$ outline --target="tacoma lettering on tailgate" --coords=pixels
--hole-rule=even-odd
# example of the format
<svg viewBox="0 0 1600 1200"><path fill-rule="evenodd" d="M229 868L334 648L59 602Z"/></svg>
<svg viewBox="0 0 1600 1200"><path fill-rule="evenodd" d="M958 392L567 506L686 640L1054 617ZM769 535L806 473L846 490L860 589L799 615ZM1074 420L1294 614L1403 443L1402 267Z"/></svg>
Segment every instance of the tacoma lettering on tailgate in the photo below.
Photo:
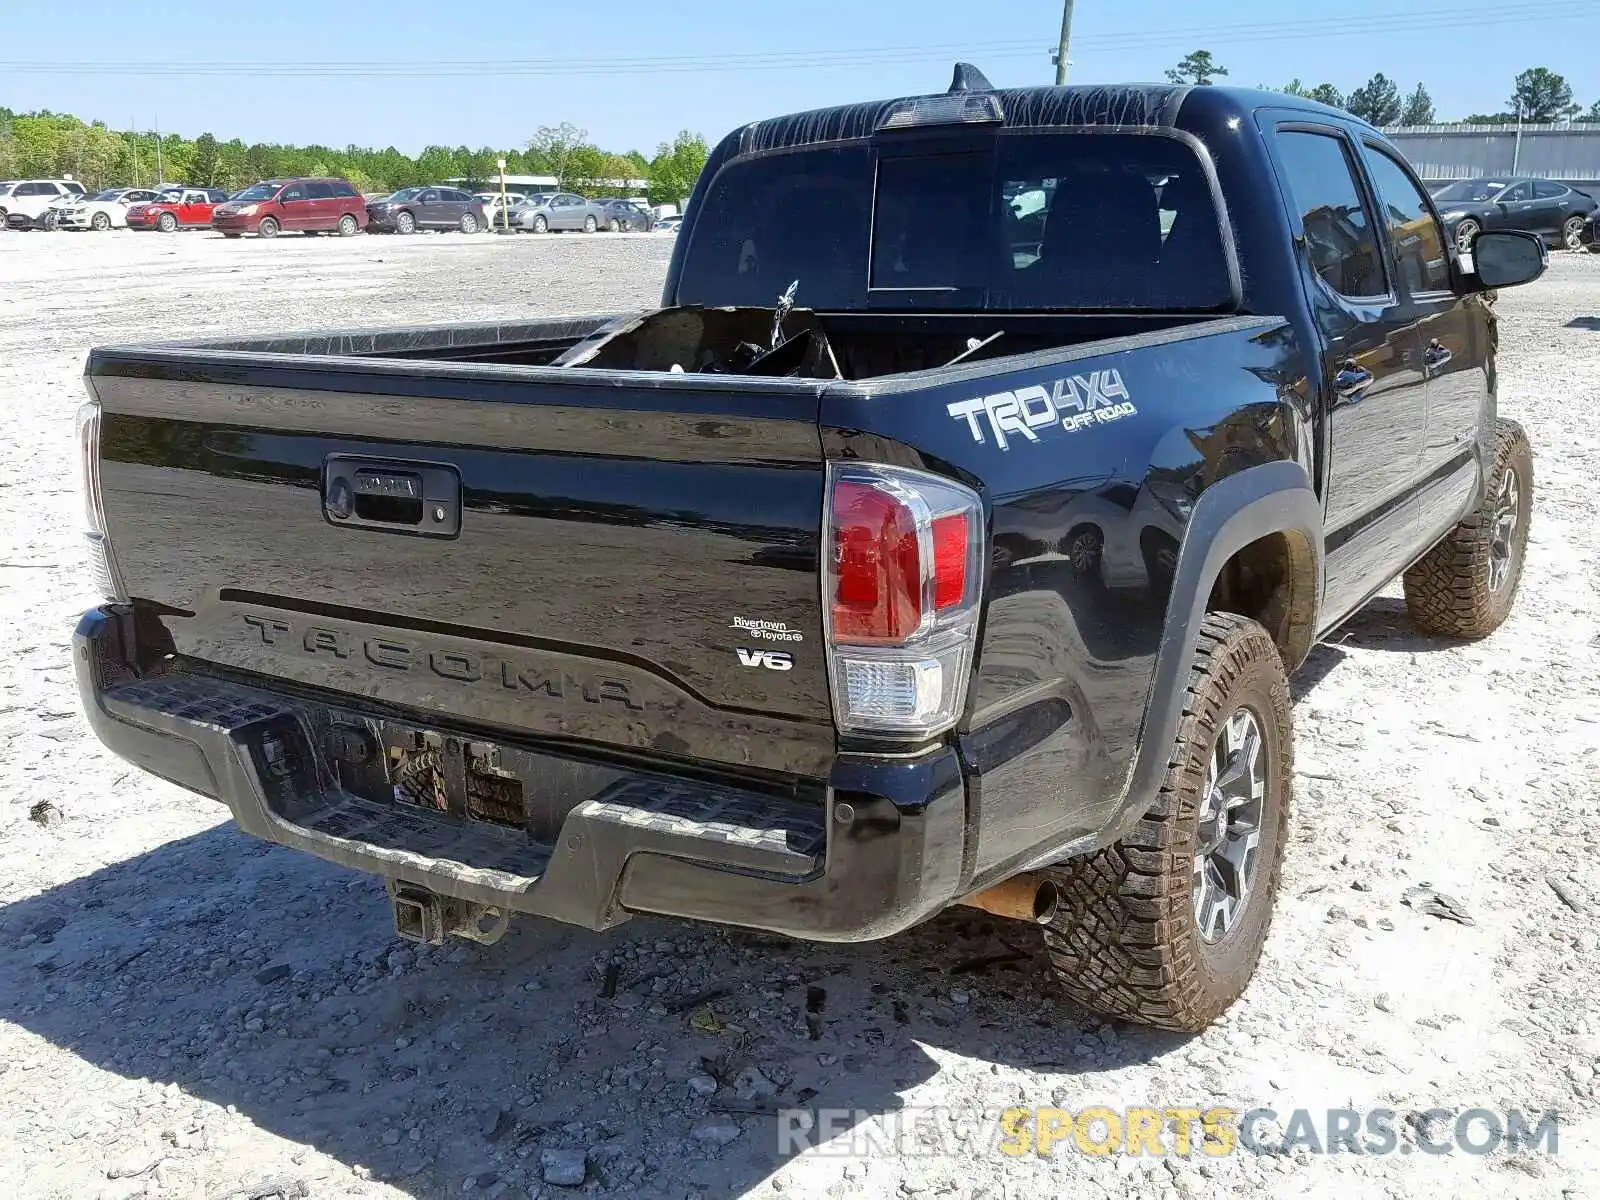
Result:
<svg viewBox="0 0 1600 1200"><path fill-rule="evenodd" d="M599 676L584 676L562 668L542 668L503 657L430 647L390 635L364 637L341 630L316 626L297 628L282 619L244 613L242 620L265 645L281 650L297 650L304 654L365 663L392 671L426 671L439 678L470 685L483 685L523 691L557 702L595 705L614 704L635 712L644 710L626 681Z"/></svg>

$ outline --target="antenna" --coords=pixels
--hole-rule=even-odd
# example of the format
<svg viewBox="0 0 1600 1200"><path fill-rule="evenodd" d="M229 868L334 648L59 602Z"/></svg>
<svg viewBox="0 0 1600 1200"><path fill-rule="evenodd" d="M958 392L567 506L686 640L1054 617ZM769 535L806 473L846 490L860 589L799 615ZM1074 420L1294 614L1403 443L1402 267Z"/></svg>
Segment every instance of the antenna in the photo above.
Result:
<svg viewBox="0 0 1600 1200"><path fill-rule="evenodd" d="M971 64L963 62L957 62L948 94L955 94L973 92L993 92L993 85L979 69Z"/></svg>

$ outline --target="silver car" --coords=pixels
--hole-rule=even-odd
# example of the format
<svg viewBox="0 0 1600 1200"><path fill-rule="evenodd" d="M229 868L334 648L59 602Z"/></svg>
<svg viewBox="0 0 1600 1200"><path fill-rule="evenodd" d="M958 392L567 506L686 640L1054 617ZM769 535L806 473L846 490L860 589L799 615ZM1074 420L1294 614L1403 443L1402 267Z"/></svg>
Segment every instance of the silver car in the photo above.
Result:
<svg viewBox="0 0 1600 1200"><path fill-rule="evenodd" d="M607 219L603 206L572 193L548 193L529 196L526 203L513 210L512 215L518 229L537 233L578 229L592 234L604 225Z"/></svg>

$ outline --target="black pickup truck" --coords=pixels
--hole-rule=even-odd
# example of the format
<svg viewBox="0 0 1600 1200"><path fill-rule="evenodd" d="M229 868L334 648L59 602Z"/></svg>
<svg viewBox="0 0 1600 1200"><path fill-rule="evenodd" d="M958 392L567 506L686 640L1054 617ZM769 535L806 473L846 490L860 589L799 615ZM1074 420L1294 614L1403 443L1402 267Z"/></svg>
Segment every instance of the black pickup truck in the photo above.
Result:
<svg viewBox="0 0 1600 1200"><path fill-rule="evenodd" d="M1203 1027L1237 998L1255 967L1275 898L1292 777L1289 672L1316 642L1399 574L1417 627L1450 638L1487 636L1506 616L1519 580L1531 506L1532 454L1518 426L1496 418L1492 289L1537 278L1546 250L1533 235L1487 232L1460 258L1417 178L1381 134L1347 114L1277 93L1163 86L997 89L963 65L947 92L750 123L717 146L693 194L658 309L650 313L95 349L80 424L90 546L107 602L82 618L74 642L83 702L99 738L134 764L227 804L242 830L386 877L403 936L495 938L516 912L602 929L644 912L839 941L886 937L959 902L1038 921L1067 995L1117 1017L1185 1031Z"/></svg>

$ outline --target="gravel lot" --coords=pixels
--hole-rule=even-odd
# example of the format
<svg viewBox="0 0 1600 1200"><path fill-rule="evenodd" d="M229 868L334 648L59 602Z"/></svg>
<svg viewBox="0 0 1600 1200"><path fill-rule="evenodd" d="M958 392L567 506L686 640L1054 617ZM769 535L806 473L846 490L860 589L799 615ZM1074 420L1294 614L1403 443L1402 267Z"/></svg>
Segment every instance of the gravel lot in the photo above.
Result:
<svg viewBox="0 0 1600 1200"><path fill-rule="evenodd" d="M0 638L9 661L0 712L0 1194L34 1197L563 1196L562 1171L587 1171L587 1192L623 1196L1431 1196L1600 1197L1600 876L1600 555L1600 257L1557 256L1545 281L1502 297L1501 409L1526 423L1537 451L1537 513L1520 605L1505 629L1479 646L1442 645L1411 634L1393 588L1314 654L1296 683L1300 775L1280 908L1256 982L1228 1018L1199 1039L1180 1039L1092 1021L1058 998L1029 932L965 911L884 943L837 948L641 919L605 936L524 919L497 947L416 948L395 940L378 882L239 835L216 806L144 775L101 750L80 717L66 639L86 604L69 442L85 353L93 343L236 332L585 312L652 302L672 244L657 237L279 239L233 243L206 235L0 235L0 390L7 402ZM1017 1103L1056 1105L1330 1108L1560 1110L1560 1153L1420 1154L1367 1155L1290 1153L1092 1158L1065 1144L1047 1161L957 1143L947 1156L783 1154L762 1103L852 1108L866 1121L910 1106L949 1105L963 1118ZM1471 923L1439 919L1402 903L1406 889L1426 883L1459 901Z"/></svg>

